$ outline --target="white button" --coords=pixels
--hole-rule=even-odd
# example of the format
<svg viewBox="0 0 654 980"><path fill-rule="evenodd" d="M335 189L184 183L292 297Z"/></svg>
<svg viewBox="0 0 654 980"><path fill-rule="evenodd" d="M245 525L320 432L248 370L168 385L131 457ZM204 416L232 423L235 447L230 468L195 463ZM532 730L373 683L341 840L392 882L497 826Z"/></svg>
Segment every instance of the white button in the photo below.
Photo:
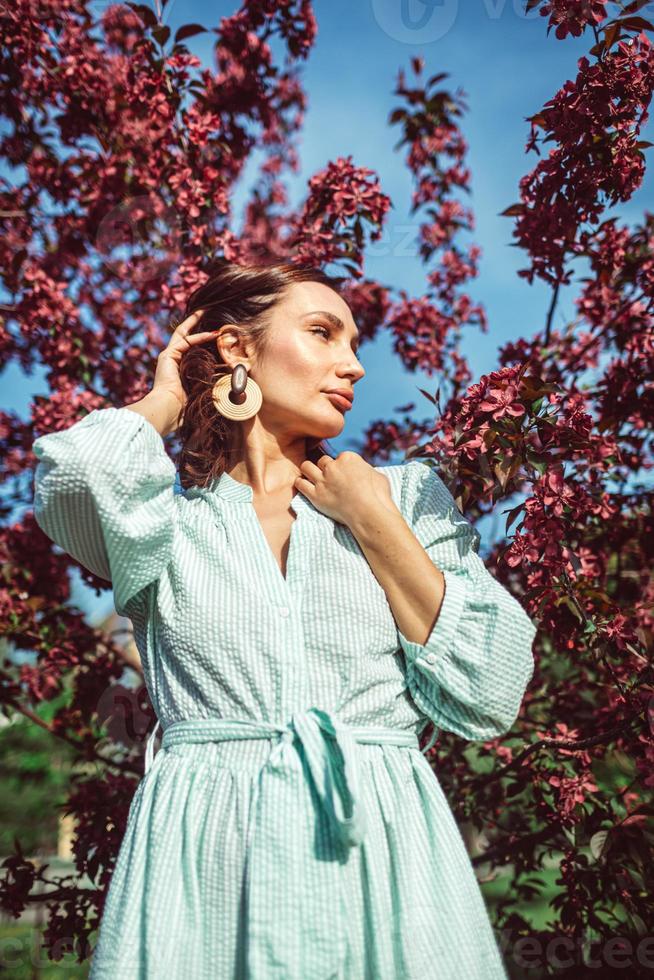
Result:
<svg viewBox="0 0 654 980"><path fill-rule="evenodd" d="M290 614L290 609L287 607L280 607L279 610L280 615L284 617L288 617Z"/></svg>
<svg viewBox="0 0 654 980"><path fill-rule="evenodd" d="M428 653L425 658L428 663L433 664L435 663L437 659L435 654L433 653Z"/></svg>

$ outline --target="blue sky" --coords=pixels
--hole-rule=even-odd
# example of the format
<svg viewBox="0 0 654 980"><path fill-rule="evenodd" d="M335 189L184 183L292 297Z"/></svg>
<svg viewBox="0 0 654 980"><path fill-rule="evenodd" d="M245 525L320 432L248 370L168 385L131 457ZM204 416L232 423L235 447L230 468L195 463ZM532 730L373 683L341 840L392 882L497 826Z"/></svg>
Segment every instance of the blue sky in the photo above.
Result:
<svg viewBox="0 0 654 980"><path fill-rule="evenodd" d="M294 205L303 199L307 179L331 159L351 154L355 164L374 169L393 204L382 241L371 245L365 265L366 275L415 295L423 293L425 271L407 235L418 222L409 216L411 180L403 161L404 150L393 150L401 129L387 125L388 114L399 102L392 94L400 66L411 81L410 58L420 55L425 61L424 78L443 70L450 74L442 85L464 90L469 109L460 124L469 147L472 195L464 200L475 211L476 229L460 241L461 246L473 241L481 246L480 275L468 285L471 296L486 307L489 323L488 335L469 327L464 335L463 352L468 358L475 379L497 367L496 348L509 339L530 335L543 326L550 297L549 287L536 281L531 287L516 272L529 264L525 253L511 245L512 220L498 215L518 199L518 180L537 164L537 154L523 151L530 130L525 118L538 110L576 70L576 60L591 47L590 36L559 41L547 33L547 19L523 12L524 0L363 0L354 4L339 0L318 0L313 4L319 28L316 43L302 71L308 105L299 145L302 172L288 181ZM417 418L427 417L430 407L417 388L436 391L438 378L408 372L392 354L388 336L380 336L373 344L362 346L361 357L367 376L357 384L357 399L342 435L330 442L338 452L351 446L372 419L393 417L393 408L414 400ZM210 3L205 0L169 0L164 19L174 32L182 23L197 22L209 28L237 10L237 2ZM2 405L26 418L33 395L48 393L41 375L26 377L13 367L3 373ZM635 224L653 200L652 176L648 173L641 189L618 213L623 220ZM554 323L559 326L572 318L578 286L562 291ZM211 68L214 35L205 33L185 42ZM246 170L236 192L237 215L256 170L257 157ZM492 536L495 524L488 524L481 537ZM650 121L642 138L654 139ZM89 4L100 11L104 0Z"/></svg>

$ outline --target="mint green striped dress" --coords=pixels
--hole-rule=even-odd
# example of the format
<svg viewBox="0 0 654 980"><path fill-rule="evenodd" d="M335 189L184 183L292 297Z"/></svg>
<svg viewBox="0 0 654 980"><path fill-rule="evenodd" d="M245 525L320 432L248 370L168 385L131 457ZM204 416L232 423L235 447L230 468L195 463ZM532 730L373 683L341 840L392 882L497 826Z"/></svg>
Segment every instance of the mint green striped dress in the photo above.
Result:
<svg viewBox="0 0 654 980"><path fill-rule="evenodd" d="M517 600L489 573L478 553L479 534L463 517L434 469L419 461L381 467L407 523L445 575L446 592L440 613L425 645L409 641L398 629L383 590L348 528L320 513L302 493L296 492L286 578L281 574L252 505L252 488L224 474L205 489L181 490L162 438L148 420L126 408L94 410L70 428L36 438L34 517L47 535L80 563L113 584L116 612L131 619L148 690L163 736L153 731L106 900L90 973L91 980L389 980L506 978L504 964L464 842L438 780L417 741L428 722L469 740L489 739L511 728L533 669L532 642L536 628Z"/></svg>

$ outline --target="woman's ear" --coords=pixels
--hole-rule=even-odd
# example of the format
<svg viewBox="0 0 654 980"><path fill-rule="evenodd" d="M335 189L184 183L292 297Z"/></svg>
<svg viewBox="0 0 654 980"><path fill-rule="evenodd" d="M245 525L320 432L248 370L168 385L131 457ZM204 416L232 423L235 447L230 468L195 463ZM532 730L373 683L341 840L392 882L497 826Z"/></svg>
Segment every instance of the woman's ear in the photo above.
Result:
<svg viewBox="0 0 654 980"><path fill-rule="evenodd" d="M249 355L247 347L244 340L242 331L237 324L227 324L220 328L216 341L216 346L220 357L224 363L232 367L239 363L244 363L249 370Z"/></svg>

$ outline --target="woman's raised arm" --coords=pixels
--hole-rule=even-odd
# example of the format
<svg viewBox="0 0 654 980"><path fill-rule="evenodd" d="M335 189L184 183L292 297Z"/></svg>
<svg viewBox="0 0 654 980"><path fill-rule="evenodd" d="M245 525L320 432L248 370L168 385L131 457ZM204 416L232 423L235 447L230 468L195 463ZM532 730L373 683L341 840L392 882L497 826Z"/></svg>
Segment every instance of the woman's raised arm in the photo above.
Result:
<svg viewBox="0 0 654 980"><path fill-rule="evenodd" d="M197 323L203 311L197 311L177 326L166 349L159 355L153 389L142 400L122 408L95 409L69 428L40 436L33 443L33 451L38 460L34 477L34 514L37 524L56 544L96 575L112 583L117 613L129 616L128 605L141 591L159 578L170 559L174 533L174 484L177 472L161 438L174 429L186 399L179 380L178 367L182 355L192 343L204 342L217 331L188 335L188 331Z"/></svg>

